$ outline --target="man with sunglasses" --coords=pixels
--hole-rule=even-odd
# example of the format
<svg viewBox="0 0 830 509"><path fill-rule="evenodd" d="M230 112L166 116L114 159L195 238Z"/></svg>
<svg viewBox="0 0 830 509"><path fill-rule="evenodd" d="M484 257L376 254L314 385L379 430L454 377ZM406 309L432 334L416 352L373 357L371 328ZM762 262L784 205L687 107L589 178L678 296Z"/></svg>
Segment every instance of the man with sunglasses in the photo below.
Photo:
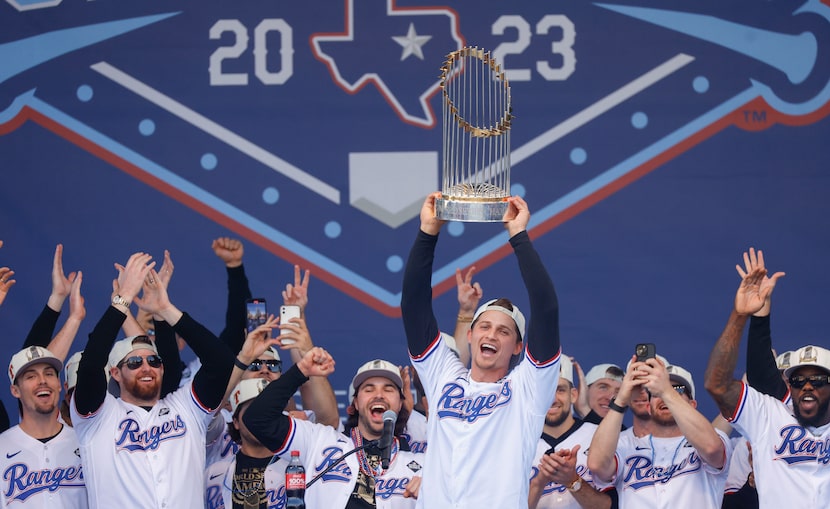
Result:
<svg viewBox="0 0 830 509"><path fill-rule="evenodd" d="M610 410L599 426L592 439L587 464L596 479L615 484L621 509L637 507L684 509L720 509L731 453L731 443L726 435L717 429L696 409L695 388L691 373L676 365L665 365L660 359L651 358L641 362L634 355L616 398L609 405ZM649 434L639 437L631 433L620 434L620 426L633 394L641 386L649 392L652 418L648 428Z"/></svg>
<svg viewBox="0 0 830 509"><path fill-rule="evenodd" d="M79 442L90 507L103 509L136 507L147 508L203 509L204 503L205 431L213 412L221 403L234 367L234 356L218 338L170 302L149 255L136 252L119 272L110 305L91 333L78 367L77 382L71 405L71 414ZM127 307L143 287L143 297L135 300L141 308L168 322L202 360L202 367L189 384L161 398L160 393L164 368L155 345L147 336L132 336L112 344L126 318ZM109 360L111 376L120 386L120 396L116 398L107 392L107 382L103 369Z"/></svg>
<svg viewBox="0 0 830 509"><path fill-rule="evenodd" d="M765 395L734 377L741 337L749 317L763 307L774 285L767 284L782 276L780 272L767 279L767 270L760 263L743 274L727 324L711 353L706 375L706 388L716 401L723 416L750 442L753 456L753 470L760 508L796 507L807 509L826 508L830 486L830 384L830 351L821 347L809 345L792 352L784 375L789 381L792 409L774 397Z"/></svg>

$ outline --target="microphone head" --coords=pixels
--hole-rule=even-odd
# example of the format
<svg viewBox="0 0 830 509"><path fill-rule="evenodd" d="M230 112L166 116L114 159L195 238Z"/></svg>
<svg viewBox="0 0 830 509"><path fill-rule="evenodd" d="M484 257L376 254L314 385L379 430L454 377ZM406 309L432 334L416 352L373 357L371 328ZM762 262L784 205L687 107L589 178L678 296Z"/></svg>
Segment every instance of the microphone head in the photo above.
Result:
<svg viewBox="0 0 830 509"><path fill-rule="evenodd" d="M390 410L385 411L382 417L383 421L385 422L390 421L395 422L397 419L397 413L394 411L390 409Z"/></svg>

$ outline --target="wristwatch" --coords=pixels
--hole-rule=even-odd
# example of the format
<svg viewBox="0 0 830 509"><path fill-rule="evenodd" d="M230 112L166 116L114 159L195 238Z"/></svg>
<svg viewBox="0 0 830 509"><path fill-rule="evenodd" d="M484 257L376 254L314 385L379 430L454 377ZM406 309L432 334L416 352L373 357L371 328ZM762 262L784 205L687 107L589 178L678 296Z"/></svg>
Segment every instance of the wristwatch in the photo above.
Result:
<svg viewBox="0 0 830 509"><path fill-rule="evenodd" d="M117 294L112 298L112 305L116 306L118 305L123 306L129 308L129 302L121 296Z"/></svg>
<svg viewBox="0 0 830 509"><path fill-rule="evenodd" d="M583 483L583 479L581 477L577 477L571 484L567 486L567 488L570 492L574 493L579 491L582 487Z"/></svg>

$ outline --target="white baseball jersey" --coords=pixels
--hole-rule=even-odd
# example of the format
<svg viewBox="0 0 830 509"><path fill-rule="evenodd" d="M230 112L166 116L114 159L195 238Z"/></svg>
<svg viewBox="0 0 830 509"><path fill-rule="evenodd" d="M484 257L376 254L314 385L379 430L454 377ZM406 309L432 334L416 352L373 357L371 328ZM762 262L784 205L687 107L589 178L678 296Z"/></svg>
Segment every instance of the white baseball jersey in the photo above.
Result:
<svg viewBox="0 0 830 509"><path fill-rule="evenodd" d="M0 464L2 492L0 499L0 508L12 508L75 509L88 507L87 495L77 438L72 428L64 425L60 433L49 441L44 443L26 434L19 426L15 426L0 434Z"/></svg>
<svg viewBox="0 0 830 509"><path fill-rule="evenodd" d="M744 437L740 436L731 439L733 447L733 453L730 462L728 475L724 490L725 495L737 492L746 484L749 473L753 470L749 460L749 450L747 446L747 441Z"/></svg>
<svg viewBox="0 0 830 509"><path fill-rule="evenodd" d="M529 479L537 442L543 427L545 415L553 400L559 373L559 355L546 364L536 365L526 353L520 363L500 381L493 383L476 382L470 378L470 374L440 336L422 355L411 358L424 386L429 406L428 434L430 446L426 453L423 480L418 500L418 508L527 508Z"/></svg>
<svg viewBox="0 0 830 509"><path fill-rule="evenodd" d="M288 457L291 450L299 450L301 461L305 467L307 483L344 454L356 447L350 437L339 432L335 428L291 418L292 426L284 445L273 453ZM411 498L404 498L403 494L411 479L421 473L424 455L400 450L391 459L389 468L376 478L375 497L377 509L414 509L416 502ZM357 454L352 454L338 464L306 490L305 498L307 508L344 507L355 488L359 470Z"/></svg>
<svg viewBox="0 0 830 509"><path fill-rule="evenodd" d="M81 448L81 453L90 507L105 509L136 507L147 508L203 509L204 504L205 432L211 413L199 403L188 384L160 400L148 411L107 394L101 407L89 416L78 415L73 399L71 406L72 418Z"/></svg>
<svg viewBox="0 0 830 509"><path fill-rule="evenodd" d="M232 415L224 409L214 414L209 424L206 436L206 466L208 467L214 463L221 462L231 459L239 450L239 445L234 442L228 433L228 425L232 419Z"/></svg>
<svg viewBox="0 0 830 509"><path fill-rule="evenodd" d="M719 430L715 430L724 444L726 454L725 465L720 469L716 469L702 461L693 446L683 436L662 438L649 435L637 438L630 429L621 433L615 456L617 467L614 479L621 509L633 507L640 509L720 509L732 451L728 437Z"/></svg>
<svg viewBox="0 0 830 509"><path fill-rule="evenodd" d="M234 456L208 466L206 473L206 509L231 509L233 506L232 502L233 478L236 467L236 462ZM281 458L277 458L267 467L265 477L265 485L267 504L268 509L281 509L285 507L285 469L289 463Z"/></svg>
<svg viewBox="0 0 830 509"><path fill-rule="evenodd" d="M592 438L598 426L591 423L583 422L581 426L573 433L556 445L555 450L571 449L578 444L580 448L577 454L576 473L585 481L596 489L602 490L608 485L594 478L587 466L587 456ZM536 509L581 509L581 505L576 501L566 486L551 481L544 488ZM550 444L541 437L538 441L530 478L535 478L538 474L538 465L542 456L550 449Z"/></svg>
<svg viewBox="0 0 830 509"><path fill-rule="evenodd" d="M817 428L806 428L800 425L789 408L783 403L759 392L743 383L743 390L734 414L730 420L738 431L750 441L752 447L754 474L761 509L775 508L827 509L830 495L830 424Z"/></svg>
<svg viewBox="0 0 830 509"><path fill-rule="evenodd" d="M410 415L402 435L407 441L412 452L421 453L425 453L427 449L427 418L419 412L413 410Z"/></svg>

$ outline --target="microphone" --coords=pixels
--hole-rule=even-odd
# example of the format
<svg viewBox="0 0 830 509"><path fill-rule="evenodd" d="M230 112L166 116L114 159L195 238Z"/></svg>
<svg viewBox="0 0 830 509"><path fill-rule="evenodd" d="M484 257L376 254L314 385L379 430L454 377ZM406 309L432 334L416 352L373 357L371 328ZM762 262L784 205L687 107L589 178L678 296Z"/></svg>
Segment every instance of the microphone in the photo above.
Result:
<svg viewBox="0 0 830 509"><path fill-rule="evenodd" d="M383 433L378 443L378 446L381 450L381 468L385 469L389 468L390 459L394 433L395 425L397 418L397 413L392 410L387 410L383 415Z"/></svg>

